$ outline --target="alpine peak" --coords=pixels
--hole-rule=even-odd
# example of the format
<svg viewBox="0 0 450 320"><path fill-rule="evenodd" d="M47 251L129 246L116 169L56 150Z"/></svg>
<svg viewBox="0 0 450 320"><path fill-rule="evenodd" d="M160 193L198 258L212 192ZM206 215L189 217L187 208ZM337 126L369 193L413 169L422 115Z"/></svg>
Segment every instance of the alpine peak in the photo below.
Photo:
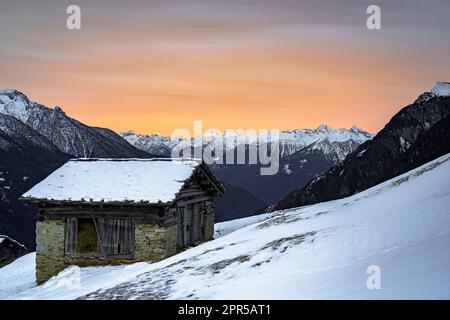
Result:
<svg viewBox="0 0 450 320"><path fill-rule="evenodd" d="M437 82L431 92L436 96L450 96L450 83L448 82Z"/></svg>

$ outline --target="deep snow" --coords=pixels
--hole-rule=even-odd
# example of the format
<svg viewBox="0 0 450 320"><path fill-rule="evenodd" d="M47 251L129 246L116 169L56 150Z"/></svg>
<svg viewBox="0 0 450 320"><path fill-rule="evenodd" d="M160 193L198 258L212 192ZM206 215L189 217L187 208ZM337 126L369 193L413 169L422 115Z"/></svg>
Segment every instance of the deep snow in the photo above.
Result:
<svg viewBox="0 0 450 320"><path fill-rule="evenodd" d="M12 263L0 269L0 300L10 298L10 297L23 291L30 288L35 287L35 253L31 253L26 255L19 258Z"/></svg>
<svg viewBox="0 0 450 320"><path fill-rule="evenodd" d="M450 299L450 252L447 247L450 241L450 153L418 168L351 197L314 205L271 213L265 216L265 220L240 222L236 220L220 226L222 237L191 249L158 263L140 263L128 266L82 268L80 287L67 289L63 284L67 279L70 269L49 280L45 285L6 296L15 299L71 299L75 298L108 299L282 299ZM381 269L381 289L369 290L366 285L368 277L367 269L374 265ZM4 287L5 273L4 267L0 272L0 287Z"/></svg>

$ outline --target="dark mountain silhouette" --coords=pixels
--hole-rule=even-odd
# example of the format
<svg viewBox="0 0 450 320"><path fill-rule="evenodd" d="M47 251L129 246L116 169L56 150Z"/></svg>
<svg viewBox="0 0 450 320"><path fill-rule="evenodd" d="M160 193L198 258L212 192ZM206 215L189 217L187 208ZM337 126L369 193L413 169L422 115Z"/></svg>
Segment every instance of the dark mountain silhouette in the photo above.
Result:
<svg viewBox="0 0 450 320"><path fill-rule="evenodd" d="M117 158L147 158L151 156L146 152L138 149L128 143L118 135L108 129L90 127L66 115L60 107L56 107L52 109L40 104L31 101L24 94L19 91L11 89L4 89L0 91L0 113L14 117L38 132L50 141L62 152L78 157Z"/></svg>
<svg viewBox="0 0 450 320"><path fill-rule="evenodd" d="M437 94L433 91L422 95L412 104L404 108L394 116L384 128L373 139L362 144L354 152L347 156L344 162L332 168L325 174L312 180L303 188L293 192L271 208L276 210L313 204L319 202L327 201L350 196L414 168L449 152L450 146L449 131L450 97Z"/></svg>
<svg viewBox="0 0 450 320"><path fill-rule="evenodd" d="M67 161L71 156L63 153L47 139L20 121L12 117L0 114L0 234L8 235L22 243L29 249L33 249L35 245L35 218L36 208L32 205L24 206L18 199L21 195Z"/></svg>
<svg viewBox="0 0 450 320"><path fill-rule="evenodd" d="M226 192L222 197L216 198L214 202L215 206L215 221L218 222L226 221L250 216L259 212L268 205L244 189L225 183Z"/></svg>

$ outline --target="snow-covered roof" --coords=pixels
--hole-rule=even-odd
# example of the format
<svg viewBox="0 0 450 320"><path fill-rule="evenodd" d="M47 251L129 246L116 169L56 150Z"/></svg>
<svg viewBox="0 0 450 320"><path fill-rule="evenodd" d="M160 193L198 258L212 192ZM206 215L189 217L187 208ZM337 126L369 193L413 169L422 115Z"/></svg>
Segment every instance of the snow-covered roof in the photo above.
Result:
<svg viewBox="0 0 450 320"><path fill-rule="evenodd" d="M183 159L76 159L68 162L22 196L22 199L29 199L59 201L86 202L127 202L164 203L174 200L184 183L201 163L197 160Z"/></svg>

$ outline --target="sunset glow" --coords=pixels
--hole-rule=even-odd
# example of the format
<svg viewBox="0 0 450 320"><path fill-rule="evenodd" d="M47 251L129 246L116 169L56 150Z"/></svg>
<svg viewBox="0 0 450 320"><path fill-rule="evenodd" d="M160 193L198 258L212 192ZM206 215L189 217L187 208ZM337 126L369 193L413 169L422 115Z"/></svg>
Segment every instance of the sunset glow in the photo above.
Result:
<svg viewBox="0 0 450 320"><path fill-rule="evenodd" d="M52 107L58 104L71 116L89 125L107 127L118 131L133 130L140 133L160 133L169 135L176 128L192 128L194 120L202 120L208 128L269 128L286 129L315 127L322 123L335 127L349 127L355 125L375 133L402 107L412 102L420 94L431 89L437 80L450 80L450 36L449 2L435 2L431 5L421 1L379 1L383 14L383 30L369 31L365 24L367 3L363 1L346 1L342 5L321 1L221 1L99 1L94 4L89 1L77 1L82 10L82 30L72 31L65 29L66 1L42 1L30 3L18 1L3 1L0 5L0 67L2 71L0 87L14 88L23 92L32 100Z"/></svg>

